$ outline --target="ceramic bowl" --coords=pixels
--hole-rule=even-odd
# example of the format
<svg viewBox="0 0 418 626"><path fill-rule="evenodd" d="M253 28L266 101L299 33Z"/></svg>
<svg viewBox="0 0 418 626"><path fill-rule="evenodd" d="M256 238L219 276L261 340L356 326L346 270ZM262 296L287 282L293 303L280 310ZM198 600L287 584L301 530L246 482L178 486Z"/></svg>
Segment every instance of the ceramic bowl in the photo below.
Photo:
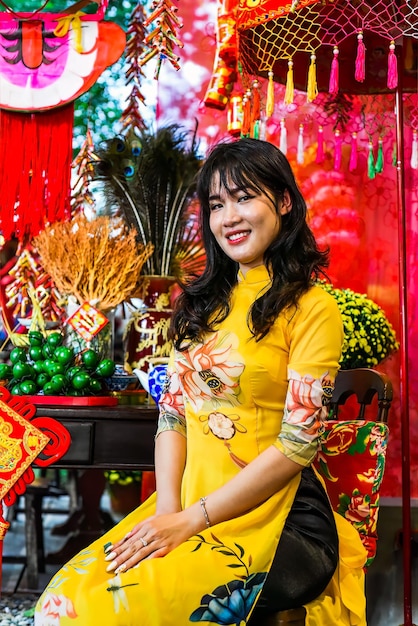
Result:
<svg viewBox="0 0 418 626"><path fill-rule="evenodd" d="M135 388L138 382L138 377L134 374L130 374L121 368L123 367L117 365L115 372L112 376L105 379L106 385L109 391L123 391L129 388Z"/></svg>

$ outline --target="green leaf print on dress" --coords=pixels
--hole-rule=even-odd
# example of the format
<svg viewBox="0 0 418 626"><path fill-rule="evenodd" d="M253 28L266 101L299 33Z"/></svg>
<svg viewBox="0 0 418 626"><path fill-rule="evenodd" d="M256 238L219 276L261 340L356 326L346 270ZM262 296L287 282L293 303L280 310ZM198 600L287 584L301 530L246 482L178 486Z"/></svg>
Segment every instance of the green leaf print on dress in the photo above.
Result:
<svg viewBox="0 0 418 626"><path fill-rule="evenodd" d="M244 573L225 584L217 587L210 593L206 594L202 597L200 606L194 610L189 619L190 622L210 622L221 625L234 625L239 626L243 621L245 624L250 611L267 577L267 572L249 574L248 568L243 559L246 550L236 542L234 549L221 542L212 532L213 543L208 541L201 535L196 535L199 541L193 552L204 546L223 555L235 559L227 566L236 570L240 568L244 568ZM251 565L252 559L250 555L248 561ZM196 540L193 538L188 541Z"/></svg>

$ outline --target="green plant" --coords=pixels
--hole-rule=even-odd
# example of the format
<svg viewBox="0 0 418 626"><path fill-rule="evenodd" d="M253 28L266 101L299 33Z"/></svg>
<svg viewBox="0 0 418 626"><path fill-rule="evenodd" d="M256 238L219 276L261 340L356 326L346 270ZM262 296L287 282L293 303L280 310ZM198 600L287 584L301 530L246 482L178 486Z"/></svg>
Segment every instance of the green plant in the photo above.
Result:
<svg viewBox="0 0 418 626"><path fill-rule="evenodd" d="M106 479L109 485L111 486L116 484L124 486L134 483L140 484L142 477L142 472L138 470L117 470L114 469L110 470L106 470L104 473Z"/></svg>
<svg viewBox="0 0 418 626"><path fill-rule="evenodd" d="M344 328L344 340L340 365L342 369L350 369L362 367L373 368L398 349L400 344L397 340L395 332L384 311L373 301L364 294L357 293L349 289L339 289L324 281L318 281L317 284L333 296L336 300L342 316Z"/></svg>

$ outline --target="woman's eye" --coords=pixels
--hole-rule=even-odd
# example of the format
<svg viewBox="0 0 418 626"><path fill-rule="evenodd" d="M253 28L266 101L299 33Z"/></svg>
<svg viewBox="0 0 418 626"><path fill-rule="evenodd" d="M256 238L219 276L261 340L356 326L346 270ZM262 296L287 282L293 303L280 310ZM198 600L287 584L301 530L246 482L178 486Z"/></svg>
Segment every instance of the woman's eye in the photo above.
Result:
<svg viewBox="0 0 418 626"><path fill-rule="evenodd" d="M221 208L222 205L219 203L217 204L210 205L209 210L210 208L210 212L212 212L220 208Z"/></svg>
<svg viewBox="0 0 418 626"><path fill-rule="evenodd" d="M238 198L238 202L243 202L247 201L251 199L251 196L247 194L246 194L244 195L243 195Z"/></svg>

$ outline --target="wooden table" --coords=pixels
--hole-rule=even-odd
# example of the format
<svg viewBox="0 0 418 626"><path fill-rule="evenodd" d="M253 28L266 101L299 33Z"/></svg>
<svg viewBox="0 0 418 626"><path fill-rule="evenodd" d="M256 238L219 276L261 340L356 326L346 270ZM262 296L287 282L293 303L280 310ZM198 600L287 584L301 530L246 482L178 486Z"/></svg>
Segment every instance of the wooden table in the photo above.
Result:
<svg viewBox="0 0 418 626"><path fill-rule="evenodd" d="M69 468L103 468L154 470L154 441L157 425L158 412L156 406L141 405L91 406L63 406L51 405L37 407L37 416L47 416L55 418L67 428L71 436L71 443L69 451L52 467Z"/></svg>

